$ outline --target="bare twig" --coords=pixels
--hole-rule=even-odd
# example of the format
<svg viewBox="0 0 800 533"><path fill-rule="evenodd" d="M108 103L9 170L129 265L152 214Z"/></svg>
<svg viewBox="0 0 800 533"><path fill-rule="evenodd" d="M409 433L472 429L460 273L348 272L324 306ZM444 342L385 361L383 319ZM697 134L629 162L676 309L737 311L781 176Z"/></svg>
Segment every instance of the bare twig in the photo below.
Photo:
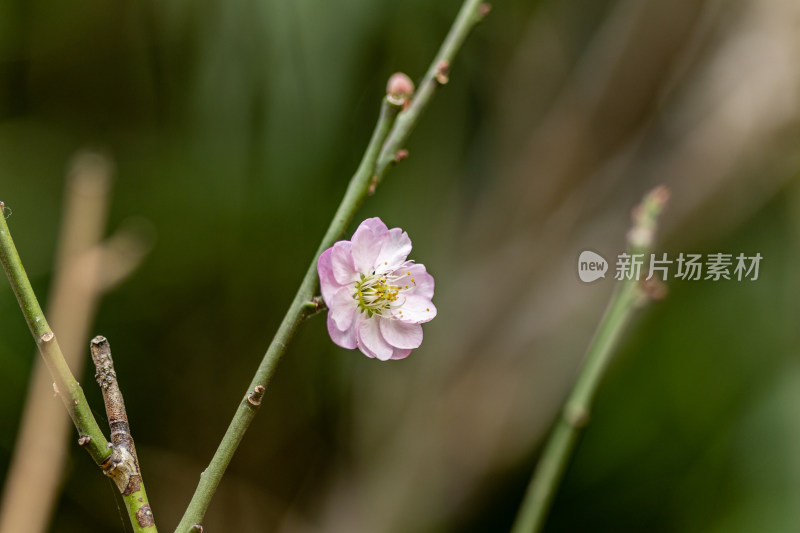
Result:
<svg viewBox="0 0 800 533"><path fill-rule="evenodd" d="M102 466L105 474L113 479L123 497L135 532L156 533L156 528L147 497L129 424L122 394L119 387L111 355L110 346L105 337L97 336L89 343L96 372L96 380L101 389L111 432L111 444L112 454Z"/></svg>

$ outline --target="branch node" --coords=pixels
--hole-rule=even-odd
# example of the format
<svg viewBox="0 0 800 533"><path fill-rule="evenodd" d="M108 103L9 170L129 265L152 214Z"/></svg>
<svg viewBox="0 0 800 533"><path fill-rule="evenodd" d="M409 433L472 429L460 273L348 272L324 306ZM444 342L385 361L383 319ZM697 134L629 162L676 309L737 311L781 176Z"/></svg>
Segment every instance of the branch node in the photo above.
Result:
<svg viewBox="0 0 800 533"><path fill-rule="evenodd" d="M399 163L406 159L409 155L409 153L407 149L401 149L396 152L394 160L395 164Z"/></svg>
<svg viewBox="0 0 800 533"><path fill-rule="evenodd" d="M314 313L320 312L326 308L325 302L321 296L317 295L317 296L312 297L311 302L313 304L314 308Z"/></svg>
<svg viewBox="0 0 800 533"><path fill-rule="evenodd" d="M78 444L83 447L87 446L92 440L91 436L87 435L82 435L78 440Z"/></svg>
<svg viewBox="0 0 800 533"><path fill-rule="evenodd" d="M488 16L491 11L492 7L491 4L487 3L482 3L479 9L479 15L481 20L482 20L487 16Z"/></svg>
<svg viewBox="0 0 800 533"><path fill-rule="evenodd" d="M257 407L261 404L265 391L265 387L261 385L257 385L252 392L248 395L247 400L252 406Z"/></svg>
<svg viewBox="0 0 800 533"><path fill-rule="evenodd" d="M377 175L373 175L370 181L367 193L371 196L374 194L377 188L379 181L379 179Z"/></svg>
<svg viewBox="0 0 800 533"><path fill-rule="evenodd" d="M54 333L51 331L47 331L40 337L39 342L40 344L48 343L54 340Z"/></svg>
<svg viewBox="0 0 800 533"><path fill-rule="evenodd" d="M112 478L118 489L123 495L128 494L134 491L129 490L129 485L133 484L138 490L139 480L139 473L135 458L126 447L110 445L113 449L112 454L100 465L105 475Z"/></svg>
<svg viewBox="0 0 800 533"><path fill-rule="evenodd" d="M664 299L668 294L668 289L665 283L655 277L642 281L641 286L646 298L652 301L659 301Z"/></svg>
<svg viewBox="0 0 800 533"><path fill-rule="evenodd" d="M407 106L410 99L403 95L397 94L386 94L385 101L388 105L396 110L402 110Z"/></svg>
<svg viewBox="0 0 800 533"><path fill-rule="evenodd" d="M387 101L392 105L396 107L403 107L406 101L404 97L400 95L391 94L387 94Z"/></svg>
<svg viewBox="0 0 800 533"><path fill-rule="evenodd" d="M564 419L570 426L577 429L585 427L588 423L590 418L588 410L582 406L573 404L569 404L565 407L564 414Z"/></svg>
<svg viewBox="0 0 800 533"><path fill-rule="evenodd" d="M304 318L308 318L326 309L327 308L324 301L321 296L318 295L313 297L309 300L303 305Z"/></svg>
<svg viewBox="0 0 800 533"><path fill-rule="evenodd" d="M204 528L203 527L201 524L193 524L191 530L193 532L199 533L203 533Z"/></svg>
<svg viewBox="0 0 800 533"><path fill-rule="evenodd" d="M439 85L444 85L449 82L450 62L446 59L440 61L437 66L435 77L436 80Z"/></svg>

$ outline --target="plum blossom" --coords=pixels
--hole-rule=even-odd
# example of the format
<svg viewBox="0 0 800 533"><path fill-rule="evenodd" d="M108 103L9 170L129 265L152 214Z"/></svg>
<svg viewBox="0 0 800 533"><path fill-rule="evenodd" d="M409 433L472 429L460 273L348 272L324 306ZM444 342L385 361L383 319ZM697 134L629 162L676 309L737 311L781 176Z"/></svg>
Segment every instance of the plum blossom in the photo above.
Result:
<svg viewBox="0 0 800 533"><path fill-rule="evenodd" d="M328 308L327 327L333 342L346 349L358 349L369 357L384 360L406 358L414 348L420 347L423 337L422 324L435 318L437 311L431 300L434 292L434 279L422 265L406 259L412 248L408 234L399 228L390 229L377 217L362 221L350 241L339 241L322 253L318 261L318 269L322 296Z"/></svg>

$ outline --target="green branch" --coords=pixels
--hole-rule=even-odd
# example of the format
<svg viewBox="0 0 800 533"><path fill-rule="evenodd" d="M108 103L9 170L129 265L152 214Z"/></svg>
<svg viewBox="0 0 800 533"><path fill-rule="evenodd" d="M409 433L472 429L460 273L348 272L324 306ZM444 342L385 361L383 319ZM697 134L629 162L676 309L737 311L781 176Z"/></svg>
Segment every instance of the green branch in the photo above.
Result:
<svg viewBox="0 0 800 533"><path fill-rule="evenodd" d="M54 381L56 390L74 423L79 435L79 444L84 447L97 465L102 466L111 455L111 451L107 447L108 443L94 418L81 387L70 371L55 337L46 320L28 279L17 251L4 216L0 215L0 260L34 339ZM5 206L0 201L0 214ZM48 461L47 457L41 457L41 461Z"/></svg>
<svg viewBox="0 0 800 533"><path fill-rule="evenodd" d="M466 0L441 48L415 96L406 110L399 113L405 102L395 94L390 94L384 99L379 119L367 149L357 170L351 179L346 192L304 278L296 295L237 409L231 422L209 465L201 475L201 479L188 507L174 533L194 533L202 531L202 520L225 471L260 405L262 396L274 373L278 363L302 321L320 307L313 303L318 284L317 258L341 236L368 194L372 193L395 159L397 151L405 141L432 97L436 84L445 83L449 63L454 57L469 32L488 11L488 7L477 0Z"/></svg>
<svg viewBox="0 0 800 533"><path fill-rule="evenodd" d="M648 299L648 287L637 280L633 279L619 282L608 305L597 331L588 348L579 376L547 441L527 490L511 533L533 533L540 532L581 430L588 424L592 405L595 395L613 355L613 351L636 309ZM630 254L646 254L652 244L657 220L668 197L666 188L660 187L650 192L633 212L634 224L628 235Z"/></svg>
<svg viewBox="0 0 800 533"><path fill-rule="evenodd" d="M419 86L409 107L400 114L394 127L381 152L376 169L376 183L380 182L391 166L407 155L398 156L398 151L404 148L408 138L432 99L438 87L445 84L449 81L450 66L471 30L486 17L490 10L490 5L479 0L465 0L449 32Z"/></svg>
<svg viewBox="0 0 800 533"><path fill-rule="evenodd" d="M313 303L317 284L316 258L340 236L367 195L379 152L403 103L395 101L387 95L383 102L379 119L367 149L357 170L351 180L344 197L322 241L294 299L253 378L247 393L240 403L226 432L208 467L201 475L201 479L188 507L176 530L183 533L201 530L201 523L215 491L231 459L256 413L261 402L261 398L273 375L279 361L302 321L318 306Z"/></svg>

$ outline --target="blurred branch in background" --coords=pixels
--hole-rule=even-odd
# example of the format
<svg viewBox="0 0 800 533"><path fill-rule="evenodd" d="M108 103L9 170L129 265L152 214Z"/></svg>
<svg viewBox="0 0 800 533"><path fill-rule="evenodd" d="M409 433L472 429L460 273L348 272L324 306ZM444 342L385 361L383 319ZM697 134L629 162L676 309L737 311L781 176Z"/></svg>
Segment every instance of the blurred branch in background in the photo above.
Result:
<svg viewBox="0 0 800 533"><path fill-rule="evenodd" d="M86 343L99 301L104 293L123 280L138 267L152 245L151 230L147 226L137 222L124 226L108 239L103 240L112 188L113 163L105 156L92 152L82 152L76 156L66 177L63 214L48 312L54 329L59 331L59 341L67 363L77 376L81 376L87 359ZM36 356L12 462L5 482L0 510L0 533L43 533L47 530L54 504L60 492L67 446L72 444L69 418L52 393L52 378L43 360Z"/></svg>
<svg viewBox="0 0 800 533"><path fill-rule="evenodd" d="M662 282L658 279L644 280L633 274L633 264L621 272L623 279L616 287L595 334L586 352L576 381L546 442L513 526L512 533L538 533L544 526L546 518L580 433L589 422L594 398L612 359L613 354L635 310L644 306L653 295L663 296L665 289L657 290L648 289L647 284L657 286ZM651 251L658 219L670 194L665 187L658 187L646 195L642 202L633 210L633 226L628 235L628 247L631 257L638 255L645 257Z"/></svg>

